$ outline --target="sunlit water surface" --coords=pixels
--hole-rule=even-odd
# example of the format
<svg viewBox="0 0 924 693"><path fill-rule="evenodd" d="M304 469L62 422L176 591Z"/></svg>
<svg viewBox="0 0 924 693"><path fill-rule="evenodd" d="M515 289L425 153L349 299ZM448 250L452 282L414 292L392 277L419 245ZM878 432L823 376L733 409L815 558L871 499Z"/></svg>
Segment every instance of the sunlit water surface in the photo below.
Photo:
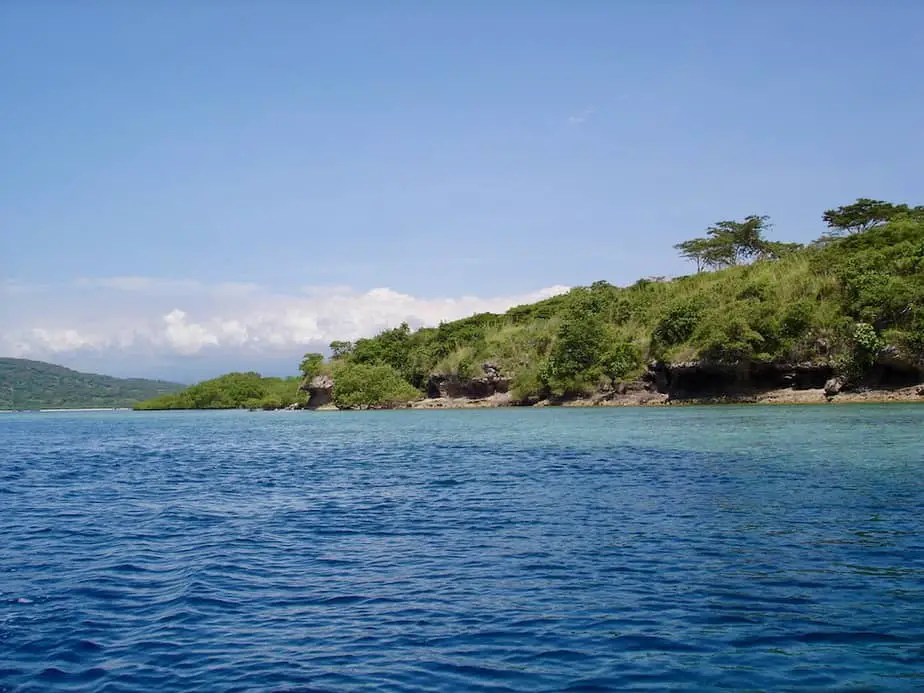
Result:
<svg viewBox="0 0 924 693"><path fill-rule="evenodd" d="M6 415L0 418L0 691L500 691L709 690L912 690L924 687L924 406L879 406L376 412L360 413L105 413Z"/></svg>

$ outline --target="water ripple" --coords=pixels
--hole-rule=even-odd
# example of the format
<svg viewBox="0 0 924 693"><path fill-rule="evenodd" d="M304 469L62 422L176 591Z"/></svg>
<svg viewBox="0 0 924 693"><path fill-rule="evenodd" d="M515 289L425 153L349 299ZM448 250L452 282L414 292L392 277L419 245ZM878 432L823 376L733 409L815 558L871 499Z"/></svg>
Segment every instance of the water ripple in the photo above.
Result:
<svg viewBox="0 0 924 693"><path fill-rule="evenodd" d="M360 415L274 415L257 413L7 415L0 422L0 692L55 691L449 691L547 691L804 689L907 690L924 687L924 490L920 444L924 407L835 407L831 408L686 408L679 410L540 410L368 413Z"/></svg>

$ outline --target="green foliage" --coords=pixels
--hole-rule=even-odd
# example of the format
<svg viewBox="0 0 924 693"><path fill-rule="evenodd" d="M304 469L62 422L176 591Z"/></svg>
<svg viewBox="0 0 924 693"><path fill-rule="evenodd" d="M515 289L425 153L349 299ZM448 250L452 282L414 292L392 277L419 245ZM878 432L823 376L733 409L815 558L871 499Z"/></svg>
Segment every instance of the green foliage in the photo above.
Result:
<svg viewBox="0 0 924 693"><path fill-rule="evenodd" d="M592 298L572 307L560 323L551 356L551 372L555 377L570 379L587 372L600 361L606 346L606 332L605 323L599 318L599 310L592 307Z"/></svg>
<svg viewBox="0 0 924 693"><path fill-rule="evenodd" d="M638 348L633 344L625 342L614 342L607 347L601 359L602 374L613 384L635 374L641 365L641 355Z"/></svg>
<svg viewBox="0 0 924 693"><path fill-rule="evenodd" d="M451 373L464 377L478 376L482 362L492 361L510 381L513 399L525 400L579 393L634 376L649 359L800 360L835 359L863 365L875 346L866 327L854 329L859 322L924 364L924 208L892 205L893 214L884 222L881 209L855 233L810 247L767 240L768 218L752 215L741 221L722 221L709 228L705 237L679 244L678 249L705 271L671 280L650 277L623 288L602 281L531 305L517 306L502 316L488 313L411 332L406 324L335 350L334 367L350 364L389 368L379 373L422 390L432 372ZM384 401L380 392L357 396L358 405ZM833 217L831 223L848 223L847 218Z"/></svg>
<svg viewBox="0 0 924 693"><path fill-rule="evenodd" d="M137 404L133 407L138 410L195 409L234 409L238 408L267 409L284 407L296 403L299 399L298 388L302 381L301 377L279 378L262 376L254 372L234 372L209 380L204 381L176 393L164 395Z"/></svg>
<svg viewBox="0 0 924 693"><path fill-rule="evenodd" d="M514 371L510 390L512 399L518 402L525 402L531 400L540 400L548 390L547 380L548 362L544 360L538 360L533 362L529 362Z"/></svg>
<svg viewBox="0 0 924 693"><path fill-rule="evenodd" d="M835 274L841 287L841 298L845 313L859 321L870 323L879 331L889 328L908 329L914 322L915 316L924 310L924 220L903 214L891 222L833 243L826 248L822 256L826 268Z"/></svg>
<svg viewBox="0 0 924 693"><path fill-rule="evenodd" d="M860 198L852 204L825 211L822 218L825 223L832 231L831 236L861 233L881 225L902 214L909 212L909 207L905 204L897 205L879 200L874 200L866 198Z"/></svg>
<svg viewBox="0 0 924 693"><path fill-rule="evenodd" d="M332 359L337 359L349 355L353 350L354 345L351 341L335 340L328 345L332 353Z"/></svg>
<svg viewBox="0 0 924 693"><path fill-rule="evenodd" d="M322 354L318 353L306 353L303 358L299 366L299 369L304 379L308 380L320 374L324 363L324 358Z"/></svg>
<svg viewBox="0 0 924 693"><path fill-rule="evenodd" d="M562 395L582 393L591 390L601 372L602 362L607 345L607 324L604 317L612 287L605 283L599 282L589 289L574 289L569 294L565 310L558 327L555 340L540 376L553 394Z"/></svg>
<svg viewBox="0 0 924 693"><path fill-rule="evenodd" d="M674 246L681 256L688 260L695 262L698 274L705 268L716 266L718 258L715 252L716 246L712 240L707 238L695 238L680 243Z"/></svg>
<svg viewBox="0 0 924 693"><path fill-rule="evenodd" d="M234 373L141 403L137 408L276 408L305 398L296 391L303 378L326 372L334 376L334 403L343 407L391 406L417 398L432 373L451 373L466 378L480 376L483 362L495 362L510 381L513 399L525 400L582 393L637 375L649 359L798 360L829 359L852 378L861 376L887 343L900 349L902 356L924 365L924 208L865 200L824 213L826 224L844 234L810 247L767 241L768 218L751 215L742 221L722 221L709 228L705 237L678 244L678 249L701 269L720 269L670 280L650 276L624 288L603 281L530 305L518 306L502 315L487 313L414 331L405 323L364 340L331 342L332 360L325 364L320 354L306 354L300 365L301 378L263 378L257 373ZM16 389L18 408L37 406L29 390L55 395L38 406L105 406L96 395L70 401L74 376L95 378L44 364L3 358L0 362L0 387ZM105 379L105 402L112 402L119 383L144 385L152 382ZM4 380L4 363L27 369L29 375ZM181 386L155 383L163 393Z"/></svg>
<svg viewBox="0 0 924 693"><path fill-rule="evenodd" d="M0 358L0 409L30 410L60 408L117 408L130 407L143 400L183 389L184 385L162 381L141 379L124 379L78 372L61 366L32 360L12 358Z"/></svg>
<svg viewBox="0 0 924 693"><path fill-rule="evenodd" d="M697 355L718 360L736 360L744 358L767 357L764 336L753 325L744 306L739 306L739 310L727 315L712 311L707 314L695 332L695 343Z"/></svg>
<svg viewBox="0 0 924 693"><path fill-rule="evenodd" d="M692 335L697 325L702 310L700 300L683 297L668 307L667 311L655 328L652 334L652 343L661 346L668 347L678 345L688 340Z"/></svg>
<svg viewBox="0 0 924 693"><path fill-rule="evenodd" d="M859 363L865 365L870 365L873 363L885 344L872 326L866 323L857 323L853 335L855 360Z"/></svg>
<svg viewBox="0 0 924 693"><path fill-rule="evenodd" d="M333 403L339 408L377 407L403 404L418 398L420 394L418 390L401 378L397 370L388 365L371 365L363 363L343 363L334 370L334 384L332 395Z"/></svg>
<svg viewBox="0 0 924 693"><path fill-rule="evenodd" d="M358 363L367 364L383 363L398 369L406 362L411 333L406 321L396 328L383 331L373 339L361 339L355 342L351 355L352 360Z"/></svg>
<svg viewBox="0 0 924 693"><path fill-rule="evenodd" d="M502 372L512 378L511 387L512 398L521 401L541 398L547 388L547 384L542 375L548 371L548 363L555 340L559 319L543 319L524 324L514 324L503 327L488 335L486 339L483 356L499 365Z"/></svg>
<svg viewBox="0 0 924 693"><path fill-rule="evenodd" d="M721 221L708 228L706 237L688 240L674 246L684 258L695 261L698 273L704 268L715 269L739 265L749 260L758 259L777 259L798 250L800 244L769 242L764 235L770 228L769 217L765 216L750 215L742 221Z"/></svg>
<svg viewBox="0 0 924 693"><path fill-rule="evenodd" d="M797 339L803 336L812 325L814 313L812 302L803 299L789 305L783 312L780 328L780 333L783 338Z"/></svg>
<svg viewBox="0 0 924 693"><path fill-rule="evenodd" d="M805 247L799 243L768 241L764 241L762 245L761 252L762 257L766 259L780 259L792 255Z"/></svg>
<svg viewBox="0 0 924 693"><path fill-rule="evenodd" d="M840 352L834 360L836 371L849 382L858 382L875 362L877 357L884 346L885 342L872 326L867 323L860 322L853 325L846 340L849 348Z"/></svg>
<svg viewBox="0 0 924 693"><path fill-rule="evenodd" d="M435 367L435 371L442 374L450 374L458 376L462 378L473 378L481 375L481 367L482 359L478 358L478 353L474 347L466 346L457 349L441 360Z"/></svg>

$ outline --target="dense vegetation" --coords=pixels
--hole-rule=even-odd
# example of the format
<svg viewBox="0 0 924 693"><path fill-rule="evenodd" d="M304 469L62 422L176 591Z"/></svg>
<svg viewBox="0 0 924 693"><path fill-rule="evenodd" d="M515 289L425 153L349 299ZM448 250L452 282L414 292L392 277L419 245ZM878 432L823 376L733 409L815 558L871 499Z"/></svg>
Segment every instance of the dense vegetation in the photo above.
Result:
<svg viewBox="0 0 924 693"><path fill-rule="evenodd" d="M58 365L37 361L13 358L0 358L0 409L31 410L61 408L116 408L129 407L138 402L163 394L182 390L183 385L163 381L140 379L124 379L78 372Z"/></svg>
<svg viewBox="0 0 924 693"><path fill-rule="evenodd" d="M678 251L696 264L697 273L671 280L643 279L624 289L602 281L538 303L516 307L503 315L481 314L413 332L404 324L368 339L331 343L332 359L326 365L314 354L314 372L326 371L353 384L353 369L373 367L386 368L393 390L408 383L420 391L434 372L470 377L479 375L482 362L491 361L513 380L513 395L520 399L584 394L638 375L649 360L678 361L696 359L801 362L825 359L848 377L859 379L884 344L893 345L908 362L924 362L924 208L864 199L822 215L830 231L810 246L769 240L769 218L753 215L742 221L722 221L707 229L707 236L678 244Z"/></svg>
<svg viewBox="0 0 924 693"><path fill-rule="evenodd" d="M829 363L848 381L859 381L884 346L889 345L901 360L924 367L924 208L864 199L823 213L828 232L809 246L769 240L770 219L755 214L740 221L722 221L708 228L705 236L676 245L679 253L696 264L696 273L671 280L644 278L625 288L601 281L534 304L519 306L502 315L486 313L412 332L406 323L357 342L333 341L329 361L320 354L306 354L300 368L305 381L323 374L334 378L333 403L341 407L388 405L420 397L433 373L469 378L481 375L481 364L489 360L511 379L513 398L522 400L583 395L638 376L651 360L674 362L698 359L724 362L757 361ZM233 374L161 400L195 406L252 406L277 392L257 385L271 380L248 374L254 391L234 395L205 395L201 389L221 391L245 376Z"/></svg>
<svg viewBox="0 0 924 693"><path fill-rule="evenodd" d="M261 409L277 409L292 405L301 399L297 390L303 379L297 377L284 378L264 377L254 371L243 373L231 373L197 384L179 392L163 395L136 405L135 409L143 410L192 409L234 409L238 408Z"/></svg>

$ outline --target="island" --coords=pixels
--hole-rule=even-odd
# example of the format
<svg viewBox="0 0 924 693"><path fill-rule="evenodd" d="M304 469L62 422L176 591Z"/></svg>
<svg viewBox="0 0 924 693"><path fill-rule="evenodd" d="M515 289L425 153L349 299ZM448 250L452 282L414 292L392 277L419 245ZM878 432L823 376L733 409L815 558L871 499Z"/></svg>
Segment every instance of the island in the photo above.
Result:
<svg viewBox="0 0 924 693"><path fill-rule="evenodd" d="M119 378L97 374L80 372L58 365L29 359L2 357L0 361L0 411L27 411L72 409L112 409L129 408L140 402L184 389L184 384L139 378Z"/></svg>
<svg viewBox="0 0 924 693"><path fill-rule="evenodd" d="M622 288L603 281L500 314L486 313L414 331L405 323L368 338L330 343L330 354L306 353L298 376L266 379L255 373L234 373L134 405L138 409L241 408L367 409L409 407L668 404L690 402L802 402L895 399L924 401L924 207L862 198L851 204L823 212L827 233L808 245L769 240L770 219L760 215L715 223L701 236L678 244L674 249L695 265L695 273L676 278L648 277Z"/></svg>

